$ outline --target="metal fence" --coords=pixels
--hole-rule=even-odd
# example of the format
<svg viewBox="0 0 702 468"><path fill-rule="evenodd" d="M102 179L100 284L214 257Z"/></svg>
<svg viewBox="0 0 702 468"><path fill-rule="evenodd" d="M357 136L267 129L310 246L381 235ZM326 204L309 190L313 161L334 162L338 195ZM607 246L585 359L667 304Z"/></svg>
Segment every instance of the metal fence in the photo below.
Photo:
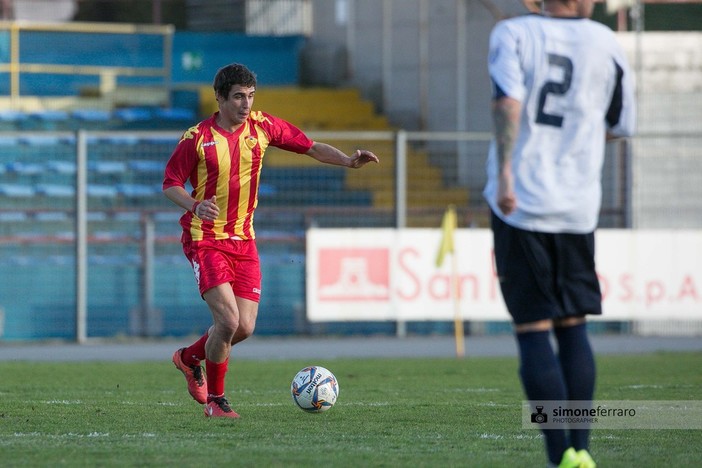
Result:
<svg viewBox="0 0 702 468"><path fill-rule="evenodd" d="M181 133L170 131L83 131L73 132L6 132L0 135L0 260L4 278L0 285L0 307L5 314L3 336L7 339L50 338L79 339L108 336L176 336L200 332L207 327L210 317L196 290L191 271L180 250L178 217L182 214L161 193L162 170ZM313 139L329 142L349 152L360 146L372 149L381 157L380 165L353 170L322 165L306 157L269 149L264 161L256 223L265 280L258 334L289 334L314 332L305 321L305 230L309 227L438 227L446 204L455 204L460 212L460 226L487 226L487 210L479 194L484 182L484 163L489 133L375 132L310 132ZM606 192L603 223L620 227L626 223L628 158L626 152L612 151L605 177ZM370 324L339 324L325 329L342 332L390 332L395 324ZM416 325L432 332L445 330L446 324Z"/></svg>
<svg viewBox="0 0 702 468"><path fill-rule="evenodd" d="M10 21L0 21L0 95L9 95L11 107L19 109L22 96L71 95L103 95L115 92L117 85L128 85L135 81L140 84L149 83L169 89L171 84L173 37L175 30L173 26L90 23L34 23Z"/></svg>

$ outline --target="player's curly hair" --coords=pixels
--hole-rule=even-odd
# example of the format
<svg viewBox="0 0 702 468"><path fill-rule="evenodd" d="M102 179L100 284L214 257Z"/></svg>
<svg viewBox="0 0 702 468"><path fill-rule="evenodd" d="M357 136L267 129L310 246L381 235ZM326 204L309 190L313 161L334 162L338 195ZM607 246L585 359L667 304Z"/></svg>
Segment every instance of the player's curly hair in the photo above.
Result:
<svg viewBox="0 0 702 468"><path fill-rule="evenodd" d="M225 98L227 98L232 86L237 85L245 87L256 87L256 75L244 65L236 63L232 63L219 69L214 78L213 87L216 94Z"/></svg>

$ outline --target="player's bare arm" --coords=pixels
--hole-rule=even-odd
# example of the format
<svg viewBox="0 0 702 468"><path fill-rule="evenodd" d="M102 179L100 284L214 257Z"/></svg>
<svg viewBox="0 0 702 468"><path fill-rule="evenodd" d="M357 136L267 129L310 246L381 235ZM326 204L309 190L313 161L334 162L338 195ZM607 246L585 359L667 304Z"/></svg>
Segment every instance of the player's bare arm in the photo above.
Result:
<svg viewBox="0 0 702 468"><path fill-rule="evenodd" d="M518 204L514 192L512 168L512 154L518 134L521 105L519 101L508 97L501 97L493 101L492 113L497 151L499 176L498 193L498 205L503 213L507 215L513 212Z"/></svg>
<svg viewBox="0 0 702 468"><path fill-rule="evenodd" d="M338 149L325 143L315 142L312 147L308 150L306 154L314 159L323 163L342 166L352 168L359 168L370 162L379 163L379 158L374 154L367 150L357 150L350 156L345 154Z"/></svg>
<svg viewBox="0 0 702 468"><path fill-rule="evenodd" d="M203 220L208 221L213 221L219 216L219 208L216 203L216 197L214 196L209 199L200 202L194 199L184 188L177 186L173 186L164 190L164 195L175 204L188 211L190 211Z"/></svg>

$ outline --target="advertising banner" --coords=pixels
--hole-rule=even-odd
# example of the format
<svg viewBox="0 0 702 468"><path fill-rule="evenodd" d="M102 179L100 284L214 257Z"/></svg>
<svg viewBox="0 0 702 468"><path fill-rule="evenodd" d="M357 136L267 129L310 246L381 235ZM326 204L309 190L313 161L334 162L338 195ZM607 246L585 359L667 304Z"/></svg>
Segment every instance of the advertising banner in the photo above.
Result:
<svg viewBox="0 0 702 468"><path fill-rule="evenodd" d="M464 320L481 320L492 321L509 320L500 292L493 260L492 235L489 229L456 229L453 250L445 255L456 257L437 265L437 254L442 244L442 230L438 229L314 229L307 230L307 314L310 321L454 320L457 308ZM702 319L702 232L689 230L668 230L652 231L603 229L596 233L596 263L603 295L603 320L622 320L669 319L691 320Z"/></svg>

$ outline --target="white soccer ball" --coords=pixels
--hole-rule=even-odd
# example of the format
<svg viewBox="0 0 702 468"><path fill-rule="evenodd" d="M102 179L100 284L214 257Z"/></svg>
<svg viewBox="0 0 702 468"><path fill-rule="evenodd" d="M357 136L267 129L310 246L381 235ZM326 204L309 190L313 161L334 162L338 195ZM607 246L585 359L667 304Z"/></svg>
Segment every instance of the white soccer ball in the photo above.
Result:
<svg viewBox="0 0 702 468"><path fill-rule="evenodd" d="M318 366L310 366L302 369L296 374L291 384L291 392L293 400L298 407L307 412L317 413L327 411L335 404L339 394L339 384L334 374L324 367Z"/></svg>

